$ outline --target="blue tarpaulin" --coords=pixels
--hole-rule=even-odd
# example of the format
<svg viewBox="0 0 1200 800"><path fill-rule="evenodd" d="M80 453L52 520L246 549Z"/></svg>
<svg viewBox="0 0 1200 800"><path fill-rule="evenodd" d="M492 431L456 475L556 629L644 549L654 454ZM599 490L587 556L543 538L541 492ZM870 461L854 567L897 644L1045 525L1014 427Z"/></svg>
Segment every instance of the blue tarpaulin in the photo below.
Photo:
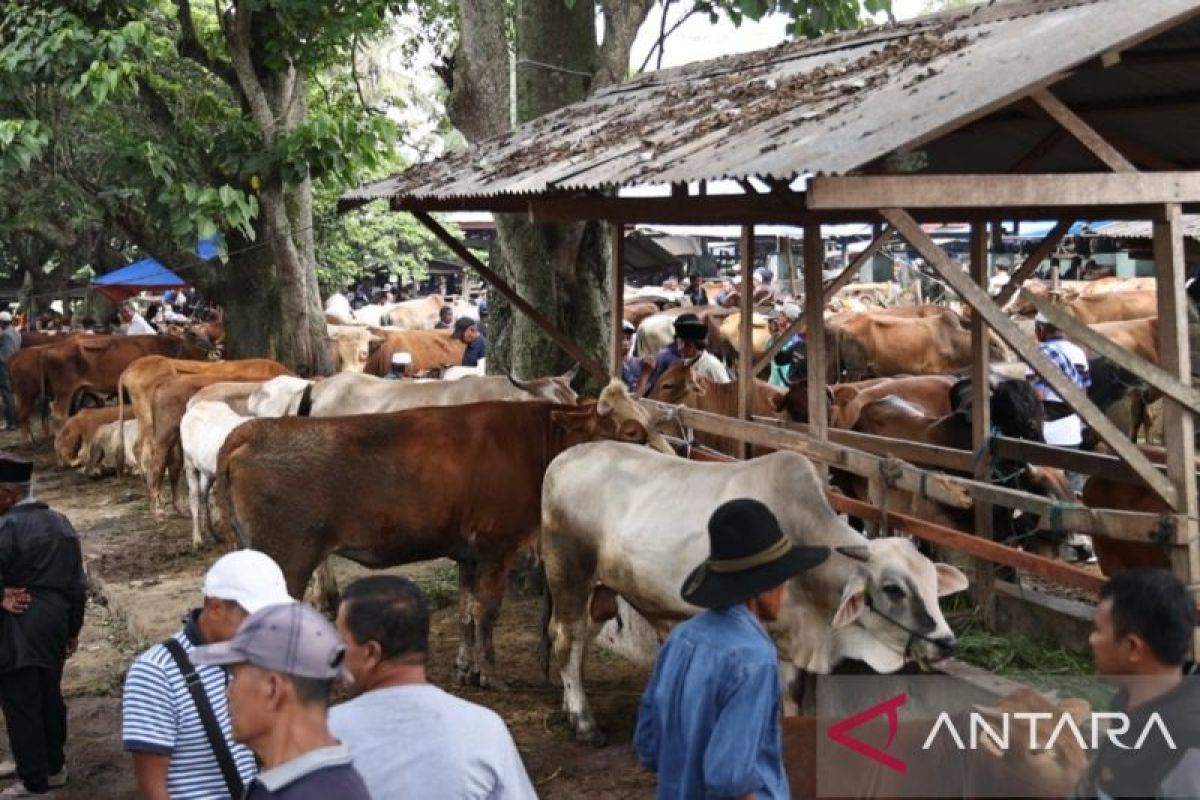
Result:
<svg viewBox="0 0 1200 800"><path fill-rule="evenodd" d="M168 268L153 258L148 258L96 278L93 282L93 287L115 302L120 302L143 291L158 291L186 286L186 282Z"/></svg>

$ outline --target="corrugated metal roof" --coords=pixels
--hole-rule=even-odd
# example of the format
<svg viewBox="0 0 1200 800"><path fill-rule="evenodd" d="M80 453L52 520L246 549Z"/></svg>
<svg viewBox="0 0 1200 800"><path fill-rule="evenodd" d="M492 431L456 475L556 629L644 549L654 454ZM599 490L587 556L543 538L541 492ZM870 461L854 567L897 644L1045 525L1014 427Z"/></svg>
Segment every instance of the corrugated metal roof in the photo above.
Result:
<svg viewBox="0 0 1200 800"><path fill-rule="evenodd" d="M1152 239L1152 223L1147 221L1117 221L1093 228L1097 236L1115 238ZM1182 227L1183 236L1191 239L1200 241L1200 216L1194 215L1184 215Z"/></svg>
<svg viewBox="0 0 1200 800"><path fill-rule="evenodd" d="M844 174L914 143L927 141L979 118L1101 54L1140 42L1198 13L1196 0L1015 0L924 17L893 26L875 27L646 74L538 119L509 134L345 194L344 202L396 197L435 199L531 195L560 191L748 177L790 180L803 174ZM1026 133L1017 139L1018 155L1044 134Z"/></svg>

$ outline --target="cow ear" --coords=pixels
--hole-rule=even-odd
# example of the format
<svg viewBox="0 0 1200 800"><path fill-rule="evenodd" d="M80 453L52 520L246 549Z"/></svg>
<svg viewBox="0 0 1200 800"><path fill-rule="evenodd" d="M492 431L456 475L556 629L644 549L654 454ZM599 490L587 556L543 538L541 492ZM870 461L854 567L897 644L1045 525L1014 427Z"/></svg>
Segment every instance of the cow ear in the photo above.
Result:
<svg viewBox="0 0 1200 800"><path fill-rule="evenodd" d="M591 415L588 413L580 413L577 411L553 411L551 414L551 423L565 432L570 433L587 432Z"/></svg>
<svg viewBox="0 0 1200 800"><path fill-rule="evenodd" d="M706 382L702 377L698 376L693 372L689 370L687 374L688 390L696 396L702 396L707 393Z"/></svg>
<svg viewBox="0 0 1200 800"><path fill-rule="evenodd" d="M786 393L773 393L767 396L767 401L770 407L777 413L779 413L783 411L786 405Z"/></svg>
<svg viewBox="0 0 1200 800"><path fill-rule="evenodd" d="M572 382L578 374L581 368L581 364L577 363L568 370L559 377L565 380L568 385Z"/></svg>
<svg viewBox="0 0 1200 800"><path fill-rule="evenodd" d="M953 566L943 563L936 563L935 567L937 580L937 593L940 598L967 589L969 584L968 580L962 572Z"/></svg>
<svg viewBox="0 0 1200 800"><path fill-rule="evenodd" d="M832 628L837 629L847 626L859 618L865 609L865 582L861 573L856 571L847 582L843 592L840 605L832 621Z"/></svg>
<svg viewBox="0 0 1200 800"><path fill-rule="evenodd" d="M595 403L595 413L599 416L608 416L613 411L613 406L611 402L606 399L602 398Z"/></svg>

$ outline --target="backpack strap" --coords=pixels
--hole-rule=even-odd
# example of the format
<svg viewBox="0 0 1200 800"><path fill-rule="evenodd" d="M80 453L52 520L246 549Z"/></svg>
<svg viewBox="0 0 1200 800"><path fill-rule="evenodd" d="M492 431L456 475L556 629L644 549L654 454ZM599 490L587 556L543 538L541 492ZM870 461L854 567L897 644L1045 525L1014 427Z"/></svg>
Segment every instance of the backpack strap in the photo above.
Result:
<svg viewBox="0 0 1200 800"><path fill-rule="evenodd" d="M169 638L162 643L174 660L190 693L210 746L220 768L231 798L238 800L243 796L244 786L231 752L229 744L221 729L200 677L191 662L183 646L174 638Z"/></svg>

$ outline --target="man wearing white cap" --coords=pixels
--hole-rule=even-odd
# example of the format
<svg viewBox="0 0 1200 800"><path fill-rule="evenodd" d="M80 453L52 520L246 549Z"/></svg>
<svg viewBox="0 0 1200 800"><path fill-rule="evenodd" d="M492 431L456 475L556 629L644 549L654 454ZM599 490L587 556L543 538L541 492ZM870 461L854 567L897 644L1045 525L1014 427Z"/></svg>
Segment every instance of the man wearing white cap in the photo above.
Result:
<svg viewBox="0 0 1200 800"><path fill-rule="evenodd" d="M1035 334L1040 343L1039 348L1070 381L1085 391L1091 384L1087 355L1081 347L1065 339L1063 335L1040 311L1035 319ZM1062 397L1047 383L1028 369L1028 373L1032 378L1035 391L1043 403L1045 419L1043 434L1047 444L1065 447L1078 447L1082 442L1082 422L1078 415L1064 402ZM1074 491L1081 492L1083 476L1068 472L1067 476Z"/></svg>
<svg viewBox="0 0 1200 800"><path fill-rule="evenodd" d="M203 588L203 605L186 615L183 628L169 639L139 655L128 672L123 697L123 747L132 754L139 799L239 798L256 771L253 753L232 741L229 709L226 695L227 675L219 666L193 665L189 656L197 647L231 640L247 616L270 605L291 602L280 567L269 557L257 551L243 550L224 555L207 571Z"/></svg>
<svg viewBox="0 0 1200 800"><path fill-rule="evenodd" d="M21 333L12 325L13 319L11 313L5 310L0 312L0 398L4 403L5 431L16 430L16 423L14 401L12 393L9 366L10 360L21 347Z"/></svg>
<svg viewBox="0 0 1200 800"><path fill-rule="evenodd" d="M411 354L407 352L394 352L391 357L391 365L390 369L383 377L387 380L407 380L411 379L409 372L411 368L412 360Z"/></svg>

